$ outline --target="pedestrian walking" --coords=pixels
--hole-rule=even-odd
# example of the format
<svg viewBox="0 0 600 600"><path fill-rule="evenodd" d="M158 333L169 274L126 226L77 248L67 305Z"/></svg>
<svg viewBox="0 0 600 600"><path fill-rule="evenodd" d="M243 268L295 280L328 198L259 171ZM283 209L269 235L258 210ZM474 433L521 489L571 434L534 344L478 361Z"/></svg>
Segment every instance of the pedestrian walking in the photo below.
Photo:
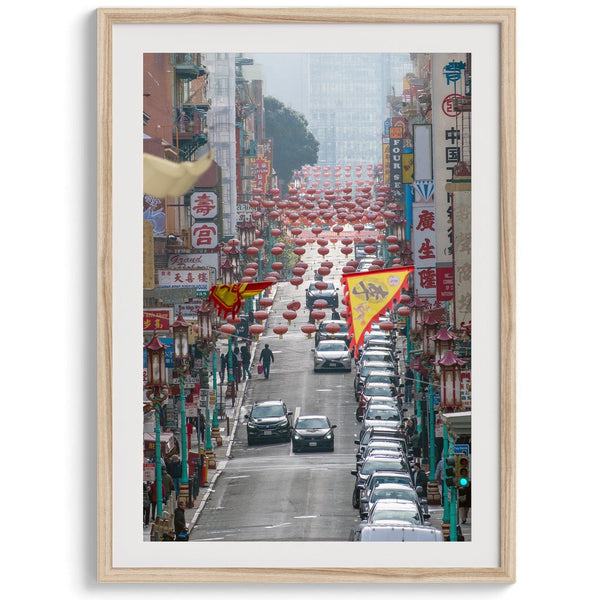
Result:
<svg viewBox="0 0 600 600"><path fill-rule="evenodd" d="M164 467L162 470L162 480L164 492L163 498L165 502L170 498L171 493L175 488L175 486L172 478Z"/></svg>
<svg viewBox="0 0 600 600"><path fill-rule="evenodd" d="M179 496L180 483L182 474L182 464L179 455L174 455L167 464L167 471L171 478L173 482L176 497L180 497Z"/></svg>
<svg viewBox="0 0 600 600"><path fill-rule="evenodd" d="M247 376L249 380L251 378L251 374L249 369L251 357L249 348L247 343L246 345L242 346L241 351L241 359L243 371L242 378L243 380Z"/></svg>
<svg viewBox="0 0 600 600"><path fill-rule="evenodd" d="M226 369L228 368L228 364L227 357L220 349L219 352L219 356L220 378L220 382L223 383L224 381Z"/></svg>
<svg viewBox="0 0 600 600"><path fill-rule="evenodd" d="M177 507L174 512L174 518L175 540L178 541L186 541L190 538L187 534L187 526L185 516L185 501L179 501Z"/></svg>
<svg viewBox="0 0 600 600"><path fill-rule="evenodd" d="M409 365L405 372L404 381L405 403L412 403L412 393L414 374Z"/></svg>
<svg viewBox="0 0 600 600"><path fill-rule="evenodd" d="M154 522L156 515L156 510L158 498L157 497L157 486L155 481L150 484L150 491L151 513L151 518ZM164 501L165 495L165 490L163 484L161 487L162 492L161 495L162 500Z"/></svg>
<svg viewBox="0 0 600 600"><path fill-rule="evenodd" d="M204 444L206 423L205 418L203 413L200 409L198 412L198 428L202 441L203 445Z"/></svg>
<svg viewBox="0 0 600 600"><path fill-rule="evenodd" d="M234 361L234 370L236 384L240 382L242 378L242 355L240 350L238 346L235 346L233 353Z"/></svg>
<svg viewBox="0 0 600 600"><path fill-rule="evenodd" d="M263 366L263 372L266 380L269 378L270 368L271 362L274 362L274 356L267 343L264 347L261 353L259 359Z"/></svg>
<svg viewBox="0 0 600 600"><path fill-rule="evenodd" d="M427 488L428 478L426 472L422 470L420 464L416 461L413 467L413 480L415 487L420 486L421 490L416 492L420 498L427 498Z"/></svg>
<svg viewBox="0 0 600 600"><path fill-rule="evenodd" d="M144 525L149 525L151 505L150 497L151 493L150 487L147 482L143 482L143 521Z"/></svg>
<svg viewBox="0 0 600 600"><path fill-rule="evenodd" d="M444 460L443 455L438 462L436 467L435 474L435 480L438 486L442 507L444 504L443 485L443 480L445 475L444 468Z"/></svg>

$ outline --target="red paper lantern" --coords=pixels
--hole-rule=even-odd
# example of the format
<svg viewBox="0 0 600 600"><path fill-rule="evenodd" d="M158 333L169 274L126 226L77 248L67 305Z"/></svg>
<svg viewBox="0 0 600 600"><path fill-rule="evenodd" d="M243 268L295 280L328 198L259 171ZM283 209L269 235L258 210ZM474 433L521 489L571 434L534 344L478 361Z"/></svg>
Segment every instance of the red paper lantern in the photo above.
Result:
<svg viewBox="0 0 600 600"><path fill-rule="evenodd" d="M324 311L320 309L314 309L316 310L312 310L310 314L313 320L318 321L320 321L324 319L326 315L325 311Z"/></svg>
<svg viewBox="0 0 600 600"><path fill-rule="evenodd" d="M236 328L233 324L227 323L223 325L222 325L220 329L220 331L224 334L228 335L232 335L236 333Z"/></svg>
<svg viewBox="0 0 600 600"><path fill-rule="evenodd" d="M353 250L352 248L345 246L347 247L342 247L340 250L342 254L347 255L348 255L352 254Z"/></svg>
<svg viewBox="0 0 600 600"><path fill-rule="evenodd" d="M378 251L377 250L376 246L372 245L366 245L364 248L364 252L368 254L374 254Z"/></svg>
<svg viewBox="0 0 600 600"><path fill-rule="evenodd" d="M319 290L323 290L327 289L328 285L326 282L322 281L316 281L315 283L315 287ZM324 300L318 300L318 302L322 302Z"/></svg>
<svg viewBox="0 0 600 600"><path fill-rule="evenodd" d="M273 300L274 299L265 297L259 299L259 305L263 307L267 307L272 306L273 302Z"/></svg>
<svg viewBox="0 0 600 600"><path fill-rule="evenodd" d="M257 321L261 322L267 319L268 317L268 312L265 310L258 310L254 312L254 317Z"/></svg>
<svg viewBox="0 0 600 600"><path fill-rule="evenodd" d="M330 269L326 267L321 267L316 271L322 276L326 276L330 274Z"/></svg>
<svg viewBox="0 0 600 600"><path fill-rule="evenodd" d="M252 335L254 335L255 339L257 339L259 335L263 333L264 331L264 327L259 324L255 323L251 325L250 324L249 330ZM255 315L256 317L256 312Z"/></svg>
<svg viewBox="0 0 600 600"><path fill-rule="evenodd" d="M297 247L293 249L293 253L300 257L301 256L305 254L306 250L306 249L301 247Z"/></svg>
<svg viewBox="0 0 600 600"><path fill-rule="evenodd" d="M340 325L336 323L328 323L325 327L326 331L331 334L337 333L340 329Z"/></svg>
<svg viewBox="0 0 600 600"><path fill-rule="evenodd" d="M329 248L320 247L319 249L318 247L318 252L321 256L325 256L330 252Z"/></svg>
<svg viewBox="0 0 600 600"><path fill-rule="evenodd" d="M273 237L277 237L281 235L281 230L277 228L274 228L270 230L270 235Z"/></svg>
<svg viewBox="0 0 600 600"><path fill-rule="evenodd" d="M380 330L388 332L393 330L395 326L393 325L395 324L389 321L383 321L379 323L379 326Z"/></svg>
<svg viewBox="0 0 600 600"><path fill-rule="evenodd" d="M283 335L288 331L288 327L284 325L277 325L273 327L273 332L278 335L280 339L283 339Z"/></svg>
<svg viewBox="0 0 600 600"><path fill-rule="evenodd" d="M252 246L251 246L246 249L246 253L253 256L258 255L260 251L258 247Z"/></svg>
<svg viewBox="0 0 600 600"><path fill-rule="evenodd" d="M342 267L342 273L347 274L353 273L357 270L356 269L355 267L346 265L347 266Z"/></svg>
<svg viewBox="0 0 600 600"><path fill-rule="evenodd" d="M321 299L316 299L313 304L314 308L319 309L323 309L328 307L328 303L327 300Z"/></svg>
<svg viewBox="0 0 600 600"><path fill-rule="evenodd" d="M297 289L303 282L303 278L298 276L295 276L290 279L290 283L296 287Z"/></svg>
<svg viewBox="0 0 600 600"><path fill-rule="evenodd" d="M282 315L285 320L287 320L289 325L291 325L291 321L295 319L297 315L296 311L292 310L285 310Z"/></svg>
<svg viewBox="0 0 600 600"><path fill-rule="evenodd" d="M275 256L278 256L282 254L283 253L283 249L279 246L274 246L271 250L271 254Z"/></svg>

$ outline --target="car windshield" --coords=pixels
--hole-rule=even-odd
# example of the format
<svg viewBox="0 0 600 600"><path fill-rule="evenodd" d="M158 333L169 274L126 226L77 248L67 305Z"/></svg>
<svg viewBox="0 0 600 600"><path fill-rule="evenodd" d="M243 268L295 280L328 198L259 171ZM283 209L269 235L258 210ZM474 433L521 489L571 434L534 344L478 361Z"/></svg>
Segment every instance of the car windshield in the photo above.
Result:
<svg viewBox="0 0 600 600"><path fill-rule="evenodd" d="M299 418L296 425L296 429L317 429L330 428L326 418L320 417L308 417L306 418Z"/></svg>
<svg viewBox="0 0 600 600"><path fill-rule="evenodd" d="M392 384L395 382L393 376L387 375L382 375L376 374L378 375L370 374L368 380L367 384Z"/></svg>
<svg viewBox="0 0 600 600"><path fill-rule="evenodd" d="M392 387L384 385L373 385L367 384L364 392L365 396L381 396L394 397L395 395L394 389Z"/></svg>
<svg viewBox="0 0 600 600"><path fill-rule="evenodd" d="M384 508L378 509L377 507L372 511L371 521L405 521L416 524L420 524L419 513L413 510L403 510L388 508Z"/></svg>
<svg viewBox="0 0 600 600"><path fill-rule="evenodd" d="M400 420L400 414L395 410L387 407L383 408L373 407L369 408L365 416L365 420L375 420L392 421L396 421Z"/></svg>
<svg viewBox="0 0 600 600"><path fill-rule="evenodd" d="M403 461L399 459L398 460L389 458L385 459L372 458L367 460L362 467L361 472L362 475L368 475L379 470L400 470L404 471L406 468Z"/></svg>
<svg viewBox="0 0 600 600"><path fill-rule="evenodd" d="M385 489L375 488L371 494L370 501L374 503L376 501L380 499L398 499L413 500L414 502L415 496L415 492L410 488L391 488Z"/></svg>
<svg viewBox="0 0 600 600"><path fill-rule="evenodd" d="M366 364L362 367L361 371L361 375L362 377L366 377L369 373L375 370L382 370L382 366L381 364L377 365L373 364ZM390 375L393 375L393 371L391 369L390 371Z"/></svg>
<svg viewBox="0 0 600 600"><path fill-rule="evenodd" d="M378 477L374 475L370 483L370 488L375 488L378 484L383 482L388 483L392 483L411 484L411 477L407 474L405 475L389 475Z"/></svg>
<svg viewBox="0 0 600 600"><path fill-rule="evenodd" d="M280 405L268 405L266 406L255 406L252 411L252 418L258 418L281 417L285 415L284 408Z"/></svg>
<svg viewBox="0 0 600 600"><path fill-rule="evenodd" d="M339 341L324 341L319 344L317 351L342 351L347 352L347 347L343 341L337 342Z"/></svg>

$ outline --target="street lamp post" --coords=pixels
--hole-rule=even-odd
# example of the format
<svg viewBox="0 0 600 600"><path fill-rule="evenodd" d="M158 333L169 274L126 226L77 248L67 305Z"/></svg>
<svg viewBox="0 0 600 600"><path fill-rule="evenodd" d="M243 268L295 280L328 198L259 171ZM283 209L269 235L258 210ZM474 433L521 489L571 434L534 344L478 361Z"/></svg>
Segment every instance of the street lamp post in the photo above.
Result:
<svg viewBox="0 0 600 600"><path fill-rule="evenodd" d="M182 313L180 307L178 316L176 320L171 326L173 330L174 350L174 376L179 378L180 397L181 433L182 471L179 494L179 498L184 498L187 505L190 505L189 483L188 472L188 458L187 435L185 404L185 375L189 373L190 366L189 355L188 336L190 324L183 319Z"/></svg>
<svg viewBox="0 0 600 600"><path fill-rule="evenodd" d="M157 336L155 331L152 339L144 348L147 352L148 376L148 381L145 387L146 391L146 397L150 403L149 409L155 411L155 476L157 504L157 517L162 517L163 511L162 478L162 466L160 432L160 410L164 402L168 397L168 387L166 373L166 369L165 350L167 346L160 341Z"/></svg>

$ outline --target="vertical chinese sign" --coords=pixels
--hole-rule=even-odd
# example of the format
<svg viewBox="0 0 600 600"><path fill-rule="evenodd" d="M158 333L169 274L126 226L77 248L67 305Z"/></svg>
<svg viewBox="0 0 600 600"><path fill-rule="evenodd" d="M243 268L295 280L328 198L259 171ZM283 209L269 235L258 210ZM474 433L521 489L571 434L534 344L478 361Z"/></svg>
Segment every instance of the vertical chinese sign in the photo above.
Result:
<svg viewBox="0 0 600 600"><path fill-rule="evenodd" d="M438 218L437 246L438 254L437 268L440 284L438 297L438 301L451 301L455 299L456 241L456 225L463 228L465 223L457 223L453 202L454 198L447 185L452 183L458 166L463 163L465 142L470 146L470 140L465 140L466 136L470 136L470 131L463 131L460 106L467 97L467 83L466 78L467 54L433 54L432 59L432 117L434 129L434 162L435 168L434 177L436 193L436 214Z"/></svg>
<svg viewBox="0 0 600 600"><path fill-rule="evenodd" d="M270 162L261 157L260 157L253 161L252 166L253 173L254 179L254 189L260 189L264 194L267 190L267 187L270 170Z"/></svg>
<svg viewBox="0 0 600 600"><path fill-rule="evenodd" d="M437 294L436 249L436 219L433 180L419 180L414 183L413 222L412 235L414 262L415 269L414 273L414 286L416 291L421 298L425 298L432 302L436 300Z"/></svg>

